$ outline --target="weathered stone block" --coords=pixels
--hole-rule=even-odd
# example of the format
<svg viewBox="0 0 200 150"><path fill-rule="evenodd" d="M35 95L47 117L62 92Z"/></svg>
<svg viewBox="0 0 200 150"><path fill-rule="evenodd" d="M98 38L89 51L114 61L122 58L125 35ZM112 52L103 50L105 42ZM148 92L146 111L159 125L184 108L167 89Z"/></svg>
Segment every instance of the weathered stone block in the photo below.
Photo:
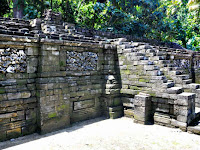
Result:
<svg viewBox="0 0 200 150"><path fill-rule="evenodd" d="M114 112L109 112L110 119L115 119L121 117L122 117L123 114L122 111L118 111Z"/></svg>
<svg viewBox="0 0 200 150"><path fill-rule="evenodd" d="M8 100L16 99L20 99L21 97L21 93L7 93Z"/></svg>
<svg viewBox="0 0 200 150"><path fill-rule="evenodd" d="M151 106L151 97L143 95L135 95L134 100L134 105L139 106L145 107L148 106L146 107Z"/></svg>
<svg viewBox="0 0 200 150"><path fill-rule="evenodd" d="M7 133L7 138L9 139L19 137L21 134L21 128L15 128L17 129L8 130Z"/></svg>
<svg viewBox="0 0 200 150"><path fill-rule="evenodd" d="M31 93L28 91L24 91L26 92L21 92L21 98L30 98L31 97Z"/></svg>
<svg viewBox="0 0 200 150"><path fill-rule="evenodd" d="M186 131L187 129L187 123L180 122L174 119L171 120L171 125L175 127L179 127L182 131Z"/></svg>
<svg viewBox="0 0 200 150"><path fill-rule="evenodd" d="M95 103L95 101L93 100L86 100L82 101L74 102L74 106L73 110L75 110L75 111L80 109L91 108L89 107L94 107Z"/></svg>
<svg viewBox="0 0 200 150"><path fill-rule="evenodd" d="M178 99L189 100L191 100L195 98L195 93L189 93L185 92L183 93L182 93L178 95Z"/></svg>
<svg viewBox="0 0 200 150"><path fill-rule="evenodd" d="M186 116L180 115L177 116L177 121L183 122L189 124L191 123L195 116L194 114L190 114Z"/></svg>
<svg viewBox="0 0 200 150"><path fill-rule="evenodd" d="M123 110L123 107L121 106L116 106L112 107L109 107L109 112L112 112L119 111Z"/></svg>
<svg viewBox="0 0 200 150"><path fill-rule="evenodd" d="M0 101L5 100L7 100L7 95L5 94L0 94Z"/></svg>
<svg viewBox="0 0 200 150"><path fill-rule="evenodd" d="M199 125L197 126L191 126L187 127L187 131L190 133L192 133L200 135L200 126Z"/></svg>
<svg viewBox="0 0 200 150"><path fill-rule="evenodd" d="M140 94L135 96L134 99L134 107L135 105L134 112L134 118L137 120L144 122L144 124L149 124L152 120L152 110L151 97L147 94L141 94L143 93Z"/></svg>
<svg viewBox="0 0 200 150"><path fill-rule="evenodd" d="M3 141L7 139L6 135L6 131L1 131L0 138L0 142Z"/></svg>
<svg viewBox="0 0 200 150"><path fill-rule="evenodd" d="M23 127L22 128L22 135L26 135L31 134L35 132L36 132L37 126L35 123L34 125L30 125Z"/></svg>
<svg viewBox="0 0 200 150"><path fill-rule="evenodd" d="M183 88L181 87L174 87L167 89L167 90L169 94L179 94L183 92Z"/></svg>
<svg viewBox="0 0 200 150"><path fill-rule="evenodd" d="M41 130L41 132L39 133L43 134L57 130L68 127L70 124L70 116L66 114L61 117L55 117L51 118L48 120L43 121L40 126Z"/></svg>
<svg viewBox="0 0 200 150"><path fill-rule="evenodd" d="M154 121L157 122L167 125L170 125L171 124L171 120L170 116L165 114L159 113L155 113L154 116Z"/></svg>
<svg viewBox="0 0 200 150"><path fill-rule="evenodd" d="M38 55L38 48L36 47L28 47L27 51L27 55Z"/></svg>
<svg viewBox="0 0 200 150"><path fill-rule="evenodd" d="M113 106L117 106L122 105L122 102L120 98L114 98L113 101Z"/></svg>

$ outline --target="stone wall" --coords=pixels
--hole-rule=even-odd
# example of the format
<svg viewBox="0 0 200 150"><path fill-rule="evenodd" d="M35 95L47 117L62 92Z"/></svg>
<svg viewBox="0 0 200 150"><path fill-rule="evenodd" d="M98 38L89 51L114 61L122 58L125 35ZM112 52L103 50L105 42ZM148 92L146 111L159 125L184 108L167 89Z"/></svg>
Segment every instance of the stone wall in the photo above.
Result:
<svg viewBox="0 0 200 150"><path fill-rule="evenodd" d="M102 48L97 45L85 44L71 43L60 41L55 42L55 40L42 40L41 43L39 66L39 72L36 85L38 90L38 95L40 114L40 128L44 133L49 131L67 126L71 123L95 117L100 116L102 112L101 103L101 96L103 89L102 85L103 81L102 75L103 63L103 55Z"/></svg>
<svg viewBox="0 0 200 150"><path fill-rule="evenodd" d="M122 104L119 95L119 85L116 66L117 61L116 50L116 46L111 45L109 42L101 41L96 42L93 38L88 38L81 35L77 39L77 35L72 36L71 31L73 27L64 24L64 26L52 23L48 18L43 22L39 20L32 21L27 27L26 32L34 33L34 37L29 36L16 32L12 32L12 35L8 35L4 30L9 28L11 24L15 26L16 30L23 27L24 20L12 19L8 19L4 18L2 24L2 33L6 33L0 35L1 43L0 41L1 64L0 97L1 101L0 110L0 129L2 133L0 140L4 140L35 132L46 133L66 127L75 122L104 115L109 116L109 107L114 106L121 106L117 112L122 116ZM66 32L67 36L59 38L61 32ZM56 30L46 30L53 27ZM21 27L17 28L21 23ZM38 32L42 29L42 33ZM102 44L98 42L104 42Z"/></svg>
<svg viewBox="0 0 200 150"><path fill-rule="evenodd" d="M115 38L107 38L120 35L108 35L104 32L94 31L91 33L87 30L77 28L72 24L62 22L60 15L52 12L45 11L46 15L44 20L38 19L27 21L16 19L11 19L1 18L0 31L0 132L1 130L0 140L4 140L35 132L46 133L66 127L76 122L104 115L111 118L117 118L123 116L134 117L136 122L146 124L155 123L172 127L179 127L183 130L187 130L188 125L195 119L195 105L200 107L200 85L192 82L199 80L199 53L190 51L157 46L141 42L128 42L135 39ZM95 32L98 36L94 35Z"/></svg>
<svg viewBox="0 0 200 150"><path fill-rule="evenodd" d="M25 40L17 38L15 39L1 36L0 47L1 55L0 59L1 63L0 85L0 133L1 131L0 139L8 139L17 137L21 135L24 135L36 132L37 126L37 113L38 109L36 95L36 83L38 55L38 45L34 39ZM20 40L24 40L21 43Z"/></svg>

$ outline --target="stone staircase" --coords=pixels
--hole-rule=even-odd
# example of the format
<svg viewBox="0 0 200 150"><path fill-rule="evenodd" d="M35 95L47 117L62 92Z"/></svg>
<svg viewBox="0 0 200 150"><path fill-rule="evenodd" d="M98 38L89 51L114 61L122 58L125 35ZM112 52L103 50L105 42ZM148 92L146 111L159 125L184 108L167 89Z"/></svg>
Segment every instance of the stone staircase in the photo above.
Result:
<svg viewBox="0 0 200 150"><path fill-rule="evenodd" d="M187 130L194 133L200 133L200 125L197 125L197 127L188 127L191 123L198 119L200 115L195 114L195 104L194 97L200 93L200 84L192 83L192 79L191 79L189 74L183 74L183 71L178 68L168 60L166 52L160 51L157 49L152 48L152 46L141 43L121 42L119 47L122 49L124 54L129 53L133 53L129 59L133 61L133 65L143 65L144 70L145 74L151 77L150 81L152 84L152 89L155 93L155 96L159 98L166 99L168 102L159 103L160 105L155 109L154 116L154 121L155 123L172 127L179 127L185 131ZM130 99L132 100L123 101L124 111L125 116L130 117L135 117L134 113L134 99ZM166 107L173 105L174 112L171 115L168 108L163 110L162 105ZM185 98L186 102L185 103L180 100ZM147 91L140 91L145 93ZM187 115L188 118L184 117Z"/></svg>
<svg viewBox="0 0 200 150"><path fill-rule="evenodd" d="M32 29L30 25L30 21L25 20L21 19L13 18L0 18L0 34L15 35L19 36L23 36L34 37L34 32L33 34Z"/></svg>

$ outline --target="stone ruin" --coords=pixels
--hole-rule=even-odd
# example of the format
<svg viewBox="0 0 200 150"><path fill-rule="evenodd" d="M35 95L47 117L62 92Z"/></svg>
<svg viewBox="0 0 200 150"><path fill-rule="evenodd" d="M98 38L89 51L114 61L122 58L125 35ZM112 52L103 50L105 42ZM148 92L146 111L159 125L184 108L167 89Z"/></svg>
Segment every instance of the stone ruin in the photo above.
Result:
<svg viewBox="0 0 200 150"><path fill-rule="evenodd" d="M134 121L143 124L158 124L170 127L177 127L184 131L200 134L200 126L198 123L200 116L198 110L200 106L200 66L199 53L183 49L170 48L162 46L152 40L140 39L129 36L107 32L84 29L75 27L73 24L62 22L60 14L53 13L52 11L45 11L44 19L24 20L13 18L0 18L0 123L0 140L2 141L36 132L45 133L67 127L75 122L97 117L102 116L107 116L111 118L117 118L123 116L134 118Z"/></svg>

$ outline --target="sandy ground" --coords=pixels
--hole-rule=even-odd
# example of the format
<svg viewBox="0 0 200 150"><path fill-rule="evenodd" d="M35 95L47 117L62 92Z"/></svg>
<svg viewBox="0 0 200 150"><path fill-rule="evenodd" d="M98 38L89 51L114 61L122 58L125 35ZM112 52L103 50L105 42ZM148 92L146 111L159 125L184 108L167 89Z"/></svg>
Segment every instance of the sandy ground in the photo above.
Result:
<svg viewBox="0 0 200 150"><path fill-rule="evenodd" d="M133 119L123 117L123 118L116 119L114 120L102 118L98 118L78 123L71 127L55 132L44 135L33 134L8 141L4 142L0 142L0 149L13 150L186 150L200 150L200 136L183 132L178 129L174 129L156 125L142 125L133 123Z"/></svg>

